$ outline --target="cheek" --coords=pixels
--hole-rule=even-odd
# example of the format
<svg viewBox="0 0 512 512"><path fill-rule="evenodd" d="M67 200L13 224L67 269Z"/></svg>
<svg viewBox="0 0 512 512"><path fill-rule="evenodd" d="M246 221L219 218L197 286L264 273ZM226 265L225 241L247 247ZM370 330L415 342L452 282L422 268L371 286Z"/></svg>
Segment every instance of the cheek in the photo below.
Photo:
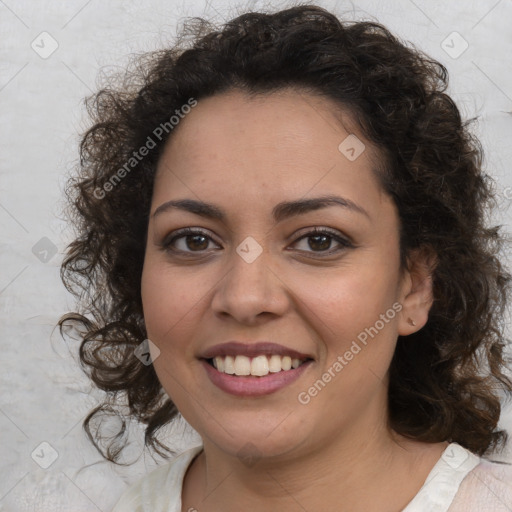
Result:
<svg viewBox="0 0 512 512"><path fill-rule="evenodd" d="M376 264L357 267L351 266L321 275L295 276L289 282L295 282L294 291L298 300L296 302L301 310L300 315L304 318L309 318L317 335L321 337L325 364L327 369L341 356L347 353L349 360L350 371L345 373L359 372L358 368L370 368L376 375L383 376L387 370L394 351L397 337L397 313L393 306L398 307L396 289L397 270Z"/></svg>
<svg viewBox="0 0 512 512"><path fill-rule="evenodd" d="M159 349L159 355L154 360L153 364L159 380L166 392L182 412L187 411L190 398L188 390L198 388L192 380L191 370L191 363L196 363L192 341L198 326L198 315L202 314L199 308L204 307L203 299L207 290L201 289L201 280L183 276L183 272L178 272L155 259L148 258L144 266L141 284L141 289L145 323L148 337Z"/></svg>
<svg viewBox="0 0 512 512"><path fill-rule="evenodd" d="M172 351L172 346L169 346L169 340L177 340L172 345L184 344L187 340L187 327L192 330L193 326L192 319L202 305L202 300L205 295L204 283L197 277L184 277L183 272L179 273L164 264L160 264L156 259L151 257L146 260L142 274L141 289L145 324L149 338L162 348Z"/></svg>
<svg viewBox="0 0 512 512"><path fill-rule="evenodd" d="M332 411L332 417L340 419L355 413L361 406L386 393L386 377L395 349L397 337L397 312L392 306L397 304L394 292L395 288L393 280L377 279L369 273L348 272L325 280L305 283L300 288L304 309L301 314L308 317L317 335L321 337L322 351L318 373L301 392L300 400L311 399L312 406L321 415L321 411L339 403L339 407Z"/></svg>
<svg viewBox="0 0 512 512"><path fill-rule="evenodd" d="M352 267L320 276L295 276L294 292L299 300L299 304L303 303L326 329L333 333L348 332L373 325L385 311L391 308L396 299L396 280L391 271L386 274L368 270L357 271Z"/></svg>

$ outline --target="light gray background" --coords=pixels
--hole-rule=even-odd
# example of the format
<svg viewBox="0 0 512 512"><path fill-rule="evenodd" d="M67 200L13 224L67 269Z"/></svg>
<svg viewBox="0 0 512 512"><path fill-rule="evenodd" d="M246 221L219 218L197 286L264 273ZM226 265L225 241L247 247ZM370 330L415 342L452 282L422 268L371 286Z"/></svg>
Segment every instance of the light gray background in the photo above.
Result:
<svg viewBox="0 0 512 512"><path fill-rule="evenodd" d="M186 16L202 15L220 22L237 14L246 6L261 8L264 2L237 3L166 0L118 0L106 3L99 0L48 1L0 0L0 227L1 392L0 397L0 511L109 511L125 487L156 465L150 457L142 455L133 467L116 467L102 461L81 430L81 420L102 395L91 388L54 327L60 315L74 308L72 298L65 293L59 277L59 264L70 235L60 217L63 205L62 188L67 174L76 163L78 135L86 126L81 99L96 89L99 69L110 71L125 65L130 53L157 49L172 41L178 21ZM502 212L497 220L511 229L512 178L509 166L512 159L512 30L512 2L508 0L455 1L397 0L389 2L362 0L352 2L317 2L351 19L371 19L384 23L401 38L411 42L445 64L451 73L450 90L465 118L479 116L475 129L486 149L485 169L496 178ZM198 440L181 426L170 437L179 448ZM142 437L135 427L131 455L140 455ZM445 51L460 53L461 45L455 30L470 44L465 52L455 58ZM512 423L510 412L501 421L510 430ZM38 465L50 463L53 452L58 457L46 470ZM52 44L59 44L55 52L46 58ZM286 2L272 2L271 7L286 7ZM512 459L510 450L499 458Z"/></svg>

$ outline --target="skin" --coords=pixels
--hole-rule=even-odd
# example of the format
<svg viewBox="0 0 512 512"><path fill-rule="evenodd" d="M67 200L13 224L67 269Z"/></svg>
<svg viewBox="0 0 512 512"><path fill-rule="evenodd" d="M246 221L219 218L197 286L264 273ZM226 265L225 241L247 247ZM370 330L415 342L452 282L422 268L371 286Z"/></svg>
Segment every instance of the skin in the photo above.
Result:
<svg viewBox="0 0 512 512"><path fill-rule="evenodd" d="M414 252L409 269L400 269L398 210L382 189L373 170L379 154L358 132L349 114L326 99L292 90L285 90L253 98L237 90L201 100L173 132L159 163L154 189L142 281L142 296L148 337L161 351L154 364L159 380L186 420L199 432L205 447L189 468L183 486L183 511L195 508L201 512L246 510L383 512L401 510L414 497L447 444L427 444L405 439L387 428L388 370L398 335L406 336L424 327L432 301L432 284L426 255ZM207 348L229 340L250 341L269 340L314 356L314 361L298 380L271 395L251 398L231 396L212 384L197 356ZM403 308L306 406L296 399L327 371L364 329L371 326L397 302ZM366 214L338 206L330 206L275 222L270 212L280 202L335 194L356 203ZM176 199L192 199L212 203L227 214L223 222L174 208L152 216L161 204ZM305 236L314 227L329 228L350 241L351 246L342 246L333 239L327 249ZM173 248L188 252L189 256L172 252L172 246L161 247L170 234L183 227L203 228L208 238L176 240ZM367 149L352 162L337 147L350 133L355 133ZM262 247L262 253L250 264L240 257L235 248L249 235Z"/></svg>

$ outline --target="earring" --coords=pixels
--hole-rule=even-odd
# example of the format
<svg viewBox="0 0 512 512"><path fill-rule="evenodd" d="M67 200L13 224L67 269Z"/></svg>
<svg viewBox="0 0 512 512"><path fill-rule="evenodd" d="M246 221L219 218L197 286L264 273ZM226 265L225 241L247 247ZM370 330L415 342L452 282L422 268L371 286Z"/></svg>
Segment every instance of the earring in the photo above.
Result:
<svg viewBox="0 0 512 512"><path fill-rule="evenodd" d="M413 319L409 318L408 317L407 323L408 321L409 325L414 326L416 326L416 322Z"/></svg>

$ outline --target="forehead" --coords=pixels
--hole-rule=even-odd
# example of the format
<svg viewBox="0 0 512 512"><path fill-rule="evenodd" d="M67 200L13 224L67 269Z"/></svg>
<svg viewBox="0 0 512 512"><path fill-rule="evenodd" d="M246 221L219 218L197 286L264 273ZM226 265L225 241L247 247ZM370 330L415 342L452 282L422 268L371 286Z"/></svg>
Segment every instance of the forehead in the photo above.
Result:
<svg viewBox="0 0 512 512"><path fill-rule="evenodd" d="M182 119L168 141L159 162L154 195L163 199L169 195L203 196L215 193L216 197L234 200L233 194L243 195L246 200L261 201L266 198L276 201L285 197L294 198L337 191L356 196L367 195L378 201L382 191L376 178L374 162L378 161L377 150L360 135L350 114L331 101L311 94L294 90L282 90L264 95L250 96L240 91L232 91L200 100L194 109Z"/></svg>

